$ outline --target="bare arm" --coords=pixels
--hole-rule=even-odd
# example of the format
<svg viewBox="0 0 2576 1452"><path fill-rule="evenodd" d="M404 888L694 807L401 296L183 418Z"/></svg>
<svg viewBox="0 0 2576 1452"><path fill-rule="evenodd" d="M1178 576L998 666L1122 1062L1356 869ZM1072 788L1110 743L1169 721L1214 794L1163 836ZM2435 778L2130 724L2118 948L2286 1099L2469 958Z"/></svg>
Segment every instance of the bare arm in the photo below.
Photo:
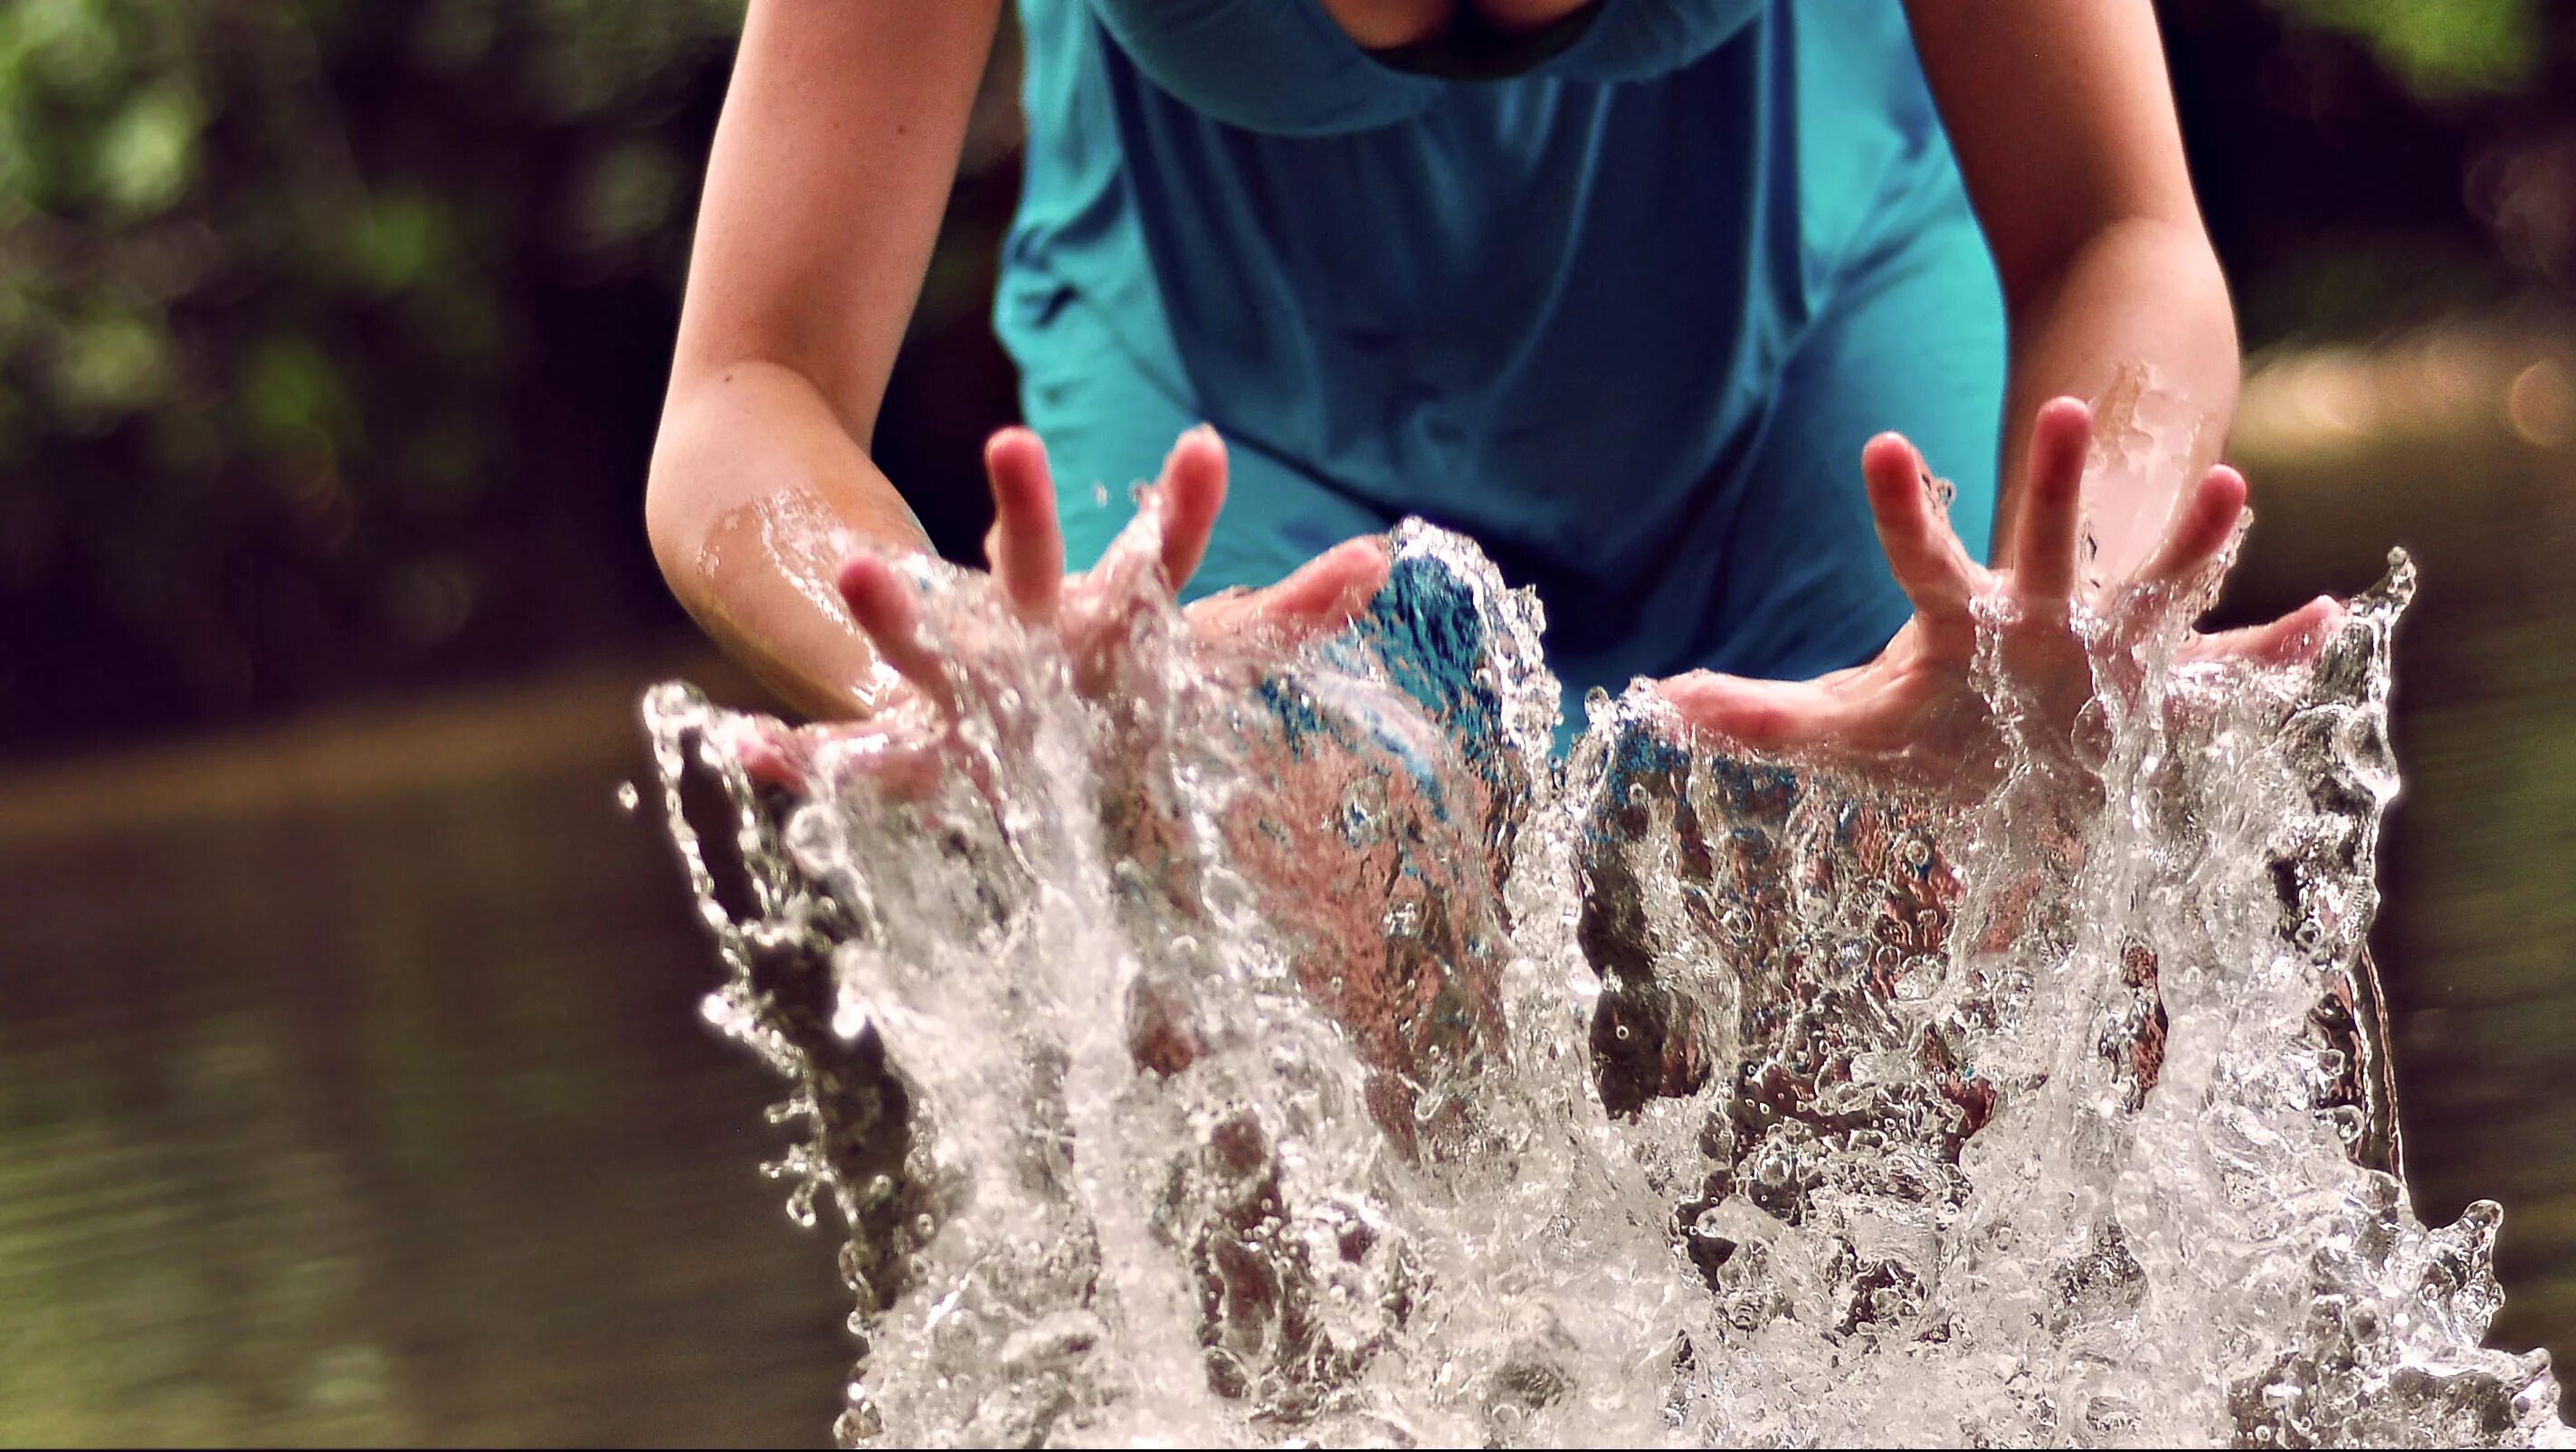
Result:
<svg viewBox="0 0 2576 1452"><path fill-rule="evenodd" d="M842 558L858 542L924 549L920 525L866 452L895 356L918 298L1001 0L753 0L708 169L673 368L647 492L647 529L665 577L694 618L792 705L825 716L865 712L873 655L835 589Z"/></svg>
<svg viewBox="0 0 2576 1452"><path fill-rule="evenodd" d="M2078 533L2089 512L2103 578L2152 587L2110 603L2150 614L2218 566L2242 514L2246 484L2232 468L2211 463L2237 402L2238 364L2232 312L2189 187L2148 0L1907 0L1917 44L2004 284L2013 340L1993 569L1975 563L1920 484L1923 458L1905 438L1883 434L1864 449L1863 468L1881 546L1916 613L1873 661L1807 681L1782 683L1696 671L1661 683L1687 723L1739 744L1767 751L1832 754L1937 790L1987 791L2009 738L2071 750L2084 707L2105 689L2069 609L2084 589ZM2129 369L2143 366L2196 417L2194 456L2154 469L2088 471L2098 411ZM2268 624L2212 637L2181 631L2181 657L2285 664L2314 658L2340 608L2323 599ZM1996 713L1977 662L2001 660L2024 707L2011 722ZM2000 623L1978 607L1991 598L2011 602ZM2154 630L2179 624L2131 613Z"/></svg>
<svg viewBox="0 0 2576 1452"><path fill-rule="evenodd" d="M2125 366L2144 365L2198 417L2200 442L2191 459L2157 477L2113 476L2088 504L2106 575L2124 578L2154 550L2179 492L2213 462L2232 419L2240 378L2233 312L2189 185L2160 40L2148 0L1907 0L1916 44L2001 275L2010 316L2011 361L2002 456L2006 469L1994 557L2009 558L2032 422L2044 400L2063 395L2103 400Z"/></svg>

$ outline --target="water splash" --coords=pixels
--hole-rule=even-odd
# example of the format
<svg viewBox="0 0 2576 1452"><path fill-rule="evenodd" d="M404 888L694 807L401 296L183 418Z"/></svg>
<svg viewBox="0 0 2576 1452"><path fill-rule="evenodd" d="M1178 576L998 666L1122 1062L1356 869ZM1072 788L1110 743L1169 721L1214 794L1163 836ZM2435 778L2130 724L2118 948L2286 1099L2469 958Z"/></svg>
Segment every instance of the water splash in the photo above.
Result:
<svg viewBox="0 0 2576 1452"><path fill-rule="evenodd" d="M1651 692L1600 700L1569 762L1549 759L1558 691L1539 654L1540 613L1461 538L1408 523L1370 616L1320 647L1199 640L1155 592L1143 523L1098 576L1111 648L1085 660L1012 623L979 576L925 575L925 613L958 709L933 771L878 734L819 751L799 792L757 783L744 763L765 727L668 685L646 702L671 827L729 972L707 1015L789 1078L791 1214L838 1213L861 1350L838 1435L844 1443L2006 1443L2311 1445L2390 1441L2572 1446L2543 1356L2486 1351L2495 1206L2428 1231L2404 1205L2375 981L2364 955L2380 816L2398 784L2386 737L2390 633L2413 588L2401 557L2310 668L2174 665L2159 635L2097 629L2098 730L2077 764L2016 746L1992 790L1938 793L1697 746Z"/></svg>

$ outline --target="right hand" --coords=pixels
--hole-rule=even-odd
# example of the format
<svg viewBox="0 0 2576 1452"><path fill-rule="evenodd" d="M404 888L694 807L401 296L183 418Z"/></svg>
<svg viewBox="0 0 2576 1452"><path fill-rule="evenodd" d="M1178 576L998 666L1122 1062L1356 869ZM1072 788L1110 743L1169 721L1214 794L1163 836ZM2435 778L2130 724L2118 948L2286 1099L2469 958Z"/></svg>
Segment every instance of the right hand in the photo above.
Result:
<svg viewBox="0 0 2576 1452"><path fill-rule="evenodd" d="M1992 570L1976 561L1928 492L1931 473L1911 443L1891 433L1872 440L1863 452L1863 470L1878 534L1897 583L1916 607L1913 617L1872 661L1805 681L1772 681L1695 671L1658 683L1689 725L1736 748L1833 761L1869 773L1976 796L1993 787L2018 735L2033 747L2071 760L2079 719L2100 692L2136 693L2138 680L2097 679L2094 659L2075 621L2078 606L2108 617L2124 632L2173 630L2178 661L2229 660L2284 667L2314 659L2343 617L2343 607L2324 597L2267 624L2206 636L2161 613L2222 571L2244 509L2246 482L2231 466L2215 465L2181 498L2162 544L2125 580L2088 588L2079 565L2085 469L2094 428L2091 410L2081 399L2061 398L2043 406L2032 430L2030 462L2008 558ZM1975 669L1990 637L2023 714L2015 722L2002 717Z"/></svg>
<svg viewBox="0 0 2576 1452"><path fill-rule="evenodd" d="M955 718L947 674L938 653L922 638L920 598L891 556L870 551L847 559L836 583L850 611L895 679L868 718L773 733L745 750L754 777L773 785L801 788L818 748L827 743L878 741L877 761L896 776L936 769L930 757ZM985 539L986 562L1009 609L1028 627L1059 631L1078 662L1107 649L1117 613L1081 609L1093 572L1067 576L1055 491L1043 445L1033 431L1017 426L1000 430L986 443L985 463L995 502L995 522ZM1386 582L1389 560L1382 537L1361 536L1328 550L1278 583L1258 590L1224 592L1192 603L1184 613L1195 634L1212 641L1256 632L1299 637L1331 633L1351 621ZM1160 516L1162 586L1175 594L1197 570L1225 497L1228 471L1225 447L1213 428L1203 424L1182 434L1142 503Z"/></svg>

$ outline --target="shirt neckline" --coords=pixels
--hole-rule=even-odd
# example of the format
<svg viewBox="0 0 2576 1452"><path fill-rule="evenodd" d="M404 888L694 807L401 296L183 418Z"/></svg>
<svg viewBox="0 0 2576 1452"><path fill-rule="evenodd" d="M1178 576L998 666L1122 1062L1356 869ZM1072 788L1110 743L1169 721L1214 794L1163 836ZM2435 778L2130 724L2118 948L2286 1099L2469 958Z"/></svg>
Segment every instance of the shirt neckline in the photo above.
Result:
<svg viewBox="0 0 2576 1452"><path fill-rule="evenodd" d="M1435 41L1374 50L1359 44L1332 16L1321 0L1289 0L1290 5L1347 59L1364 63L1406 81L1421 83L1499 81L1529 76L1581 52L1594 37L1606 31L1601 19L1623 0L1590 0L1564 16L1530 32L1501 33L1479 26L1476 33L1486 37L1462 52L1453 42L1457 29Z"/></svg>
<svg viewBox="0 0 2576 1452"><path fill-rule="evenodd" d="M1376 63L1401 72L1458 81L1496 81L1528 75L1579 46L1612 0L1588 0L1567 13L1532 30L1505 31L1495 28L1472 4L1461 7L1460 18L1445 35L1428 42L1364 51ZM1308 0L1320 10L1322 0Z"/></svg>

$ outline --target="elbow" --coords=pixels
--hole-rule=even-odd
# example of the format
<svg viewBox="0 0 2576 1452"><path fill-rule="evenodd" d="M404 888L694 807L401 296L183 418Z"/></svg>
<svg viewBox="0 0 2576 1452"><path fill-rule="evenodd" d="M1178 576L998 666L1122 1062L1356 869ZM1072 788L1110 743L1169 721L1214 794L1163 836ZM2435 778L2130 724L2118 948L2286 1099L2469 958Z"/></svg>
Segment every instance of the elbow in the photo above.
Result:
<svg viewBox="0 0 2576 1452"><path fill-rule="evenodd" d="M685 401L675 392L667 405L650 459L643 494L643 521L646 540L665 581L686 605L689 601L705 531L703 485L687 423Z"/></svg>
<svg viewBox="0 0 2576 1452"><path fill-rule="evenodd" d="M2138 284L2184 305L2212 302L2228 310L2226 284L2212 245L2197 216L2178 217L2155 214L2132 214L2111 217L2086 227L2015 246L1999 242L1992 248L2008 312L2018 319L2046 309L2084 271L2107 267L2133 276Z"/></svg>

